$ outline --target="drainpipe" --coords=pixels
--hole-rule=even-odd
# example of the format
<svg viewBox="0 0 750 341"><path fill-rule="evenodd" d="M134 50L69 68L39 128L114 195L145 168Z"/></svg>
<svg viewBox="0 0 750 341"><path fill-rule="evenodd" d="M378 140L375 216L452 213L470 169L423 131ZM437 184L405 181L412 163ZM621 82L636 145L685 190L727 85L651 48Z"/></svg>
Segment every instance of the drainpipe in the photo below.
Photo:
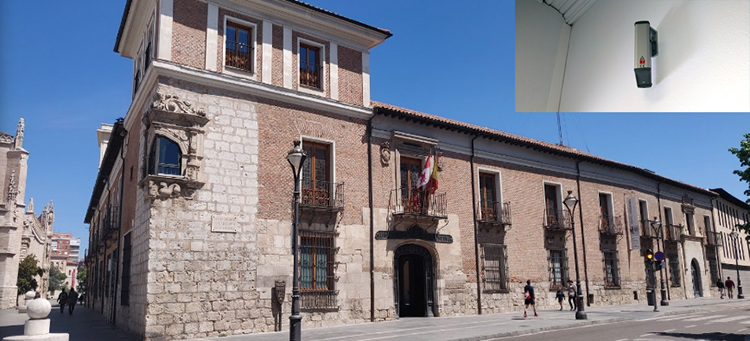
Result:
<svg viewBox="0 0 750 341"><path fill-rule="evenodd" d="M718 252L718 248L714 246L714 254L715 254L717 274L719 279L723 279L723 272L721 260L721 253ZM714 233L714 240L718 245L718 240L715 233L717 232L717 226L715 221L714 212L714 208L719 208L716 202L716 198L711 200L712 205L712 209L711 220L712 228L711 232Z"/></svg>
<svg viewBox="0 0 750 341"><path fill-rule="evenodd" d="M103 268L105 269L100 269L100 271L104 270L109 271L107 268L108 264L107 257L107 243L105 239L104 243L103 254ZM100 312L103 316L104 310L104 306L107 288L106 285L103 289L102 294L100 298ZM106 202L109 203L109 198L111 190L109 187L109 180L108 178L104 180L107 185L107 194L106 198L107 198ZM106 274L102 280L106 279ZM106 211L106 205L105 208ZM108 284L110 283L105 283Z"/></svg>
<svg viewBox="0 0 750 341"><path fill-rule="evenodd" d="M477 290L477 311L480 316L482 313L481 288L480 277L479 262L478 239L477 213L476 210L476 190L474 172L475 144L475 140L480 136L476 135L471 141L471 151L470 164L471 170L470 174L472 187L472 209L473 213L474 235L475 270L476 274Z"/></svg>
<svg viewBox="0 0 750 341"><path fill-rule="evenodd" d="M117 294L119 271L119 266L122 261L120 255L122 251L122 209L124 186L125 164L125 157L124 152L125 142L124 140L127 135L127 131L121 125L120 135L123 140L120 147L121 169L118 211L118 238L117 242L118 246L116 251L117 259L115 266L114 286L112 314L112 324L116 326L117 304Z"/></svg>
<svg viewBox="0 0 750 341"><path fill-rule="evenodd" d="M369 252L370 272L370 321L375 322L375 305L374 301L375 297L374 266L374 220L373 185L373 176L372 153L372 122L375 117L375 114L373 110L373 116L368 121L366 134L368 141L367 147L368 163L368 189L369 193L368 197L370 225Z"/></svg>
<svg viewBox="0 0 750 341"><path fill-rule="evenodd" d="M664 229L667 228L664 220L662 216L662 209L660 201L660 188L661 182L657 182L657 208L659 215L659 219L662 223L662 229L661 233L663 248L663 252L666 253L666 248L664 244L664 238L663 240L664 233ZM671 300L671 296L670 287L671 287L669 273L670 269L668 265L665 269L666 273L666 277L667 287L666 285L667 293L667 300ZM659 242L657 237L657 243ZM654 285L655 287L655 282Z"/></svg>
<svg viewBox="0 0 750 341"><path fill-rule="evenodd" d="M588 275L587 268L586 247L585 240L584 225L583 212L581 192L580 185L580 164L583 160L577 160L576 163L576 168L577 172L576 179L577 191L579 202L579 214L581 233L582 244L582 248L584 267L584 273L586 292L586 302L587 306L592 305L588 298L590 297L590 293Z"/></svg>

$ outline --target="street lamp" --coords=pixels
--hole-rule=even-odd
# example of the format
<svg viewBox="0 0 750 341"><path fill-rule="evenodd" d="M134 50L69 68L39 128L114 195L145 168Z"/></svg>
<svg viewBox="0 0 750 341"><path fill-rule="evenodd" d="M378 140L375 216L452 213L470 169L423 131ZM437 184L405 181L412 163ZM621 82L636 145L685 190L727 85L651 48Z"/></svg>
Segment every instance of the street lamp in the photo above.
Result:
<svg viewBox="0 0 750 341"><path fill-rule="evenodd" d="M290 316L290 341L301 341L301 321L299 299L299 283L298 274L299 270L298 257L299 250L298 239L299 211L299 201L300 191L299 184L301 169L306 157L306 155L301 147L301 141L294 141L294 148L288 152L287 159L292 169L294 177L294 186L293 199L294 213L292 231L293 274L292 305L292 312Z"/></svg>
<svg viewBox="0 0 750 341"><path fill-rule="evenodd" d="M664 244L664 240L662 224L657 216L651 223L652 229L656 230L657 236L657 251L661 253L661 248L659 242L659 238ZM664 272L662 267L659 268L660 276L661 300L660 304L663 306L668 306L669 304L666 298L666 292L664 280ZM663 260L664 259L660 260L660 265ZM656 300L654 296L654 303Z"/></svg>
<svg viewBox="0 0 750 341"><path fill-rule="evenodd" d="M738 246L739 234L737 229L735 228L730 234L733 239L734 243L735 255L736 266L737 276L737 285L738 293L737 298L740 299L744 299L744 296L742 292L742 289L740 276L738 262Z"/></svg>
<svg viewBox="0 0 750 341"><path fill-rule="evenodd" d="M585 308L583 304L583 299L581 289L579 269L577 250L577 243L575 235L574 212L576 207L578 203L578 199L572 195L572 191L568 191L568 195L563 202L570 216L571 222L573 240L574 254L574 258L576 275L577 297L577 310L575 316L577 320L587 319L587 316L585 312Z"/></svg>

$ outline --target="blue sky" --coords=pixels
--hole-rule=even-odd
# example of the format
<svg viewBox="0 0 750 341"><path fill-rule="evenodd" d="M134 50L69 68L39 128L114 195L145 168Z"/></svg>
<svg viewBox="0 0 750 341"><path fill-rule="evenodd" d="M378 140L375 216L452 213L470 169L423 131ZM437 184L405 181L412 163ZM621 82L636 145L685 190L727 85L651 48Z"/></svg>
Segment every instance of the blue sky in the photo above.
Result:
<svg viewBox="0 0 750 341"><path fill-rule="evenodd" d="M112 52L125 0L1 0L0 8L0 131L15 134L18 119L24 117L26 124L24 148L30 152L26 199L34 197L37 215L48 201L54 200L56 212L55 231L72 233L82 239L82 249L87 248L88 230L83 220L96 176L99 153L95 131L102 123L111 123L125 114L130 103L132 62ZM308 0L312 4L377 27L389 29L395 35L371 51L372 99L453 119L554 143L559 142L555 113L514 113L514 1L382 0L378 1ZM661 175L706 188L722 187L739 198L747 187L732 172L740 163L726 149L738 146L743 134L750 133L750 114L590 113L562 113L564 144L610 159L653 170ZM28 13L34 13L33 21L29 21Z"/></svg>

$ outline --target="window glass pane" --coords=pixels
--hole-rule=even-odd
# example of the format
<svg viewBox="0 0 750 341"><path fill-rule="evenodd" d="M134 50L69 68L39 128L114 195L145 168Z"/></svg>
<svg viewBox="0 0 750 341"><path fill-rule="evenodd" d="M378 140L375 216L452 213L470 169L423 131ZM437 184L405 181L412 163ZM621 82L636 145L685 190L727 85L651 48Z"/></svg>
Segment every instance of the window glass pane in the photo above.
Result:
<svg viewBox="0 0 750 341"><path fill-rule="evenodd" d="M308 289L313 287L312 282L313 249L310 244L311 240L309 238L301 237L300 254L300 287L303 289Z"/></svg>
<svg viewBox="0 0 750 341"><path fill-rule="evenodd" d="M247 30L243 29L238 29L238 51L242 52L243 53L248 53L249 51L249 34Z"/></svg>
<svg viewBox="0 0 750 341"><path fill-rule="evenodd" d="M302 46L300 46L300 68L303 70L307 70L307 53L308 49L306 47Z"/></svg>
<svg viewBox="0 0 750 341"><path fill-rule="evenodd" d="M226 48L229 50L235 50L236 48L235 44L236 40L236 30L235 28L231 26L227 26L227 31L226 36L227 44Z"/></svg>
<svg viewBox="0 0 750 341"><path fill-rule="evenodd" d="M313 49L309 49L309 62L308 69L311 71L315 71L317 68L317 51Z"/></svg>
<svg viewBox="0 0 750 341"><path fill-rule="evenodd" d="M327 254L327 249L326 240L320 239L317 244L316 257L316 289L327 289L327 261L328 263Z"/></svg>

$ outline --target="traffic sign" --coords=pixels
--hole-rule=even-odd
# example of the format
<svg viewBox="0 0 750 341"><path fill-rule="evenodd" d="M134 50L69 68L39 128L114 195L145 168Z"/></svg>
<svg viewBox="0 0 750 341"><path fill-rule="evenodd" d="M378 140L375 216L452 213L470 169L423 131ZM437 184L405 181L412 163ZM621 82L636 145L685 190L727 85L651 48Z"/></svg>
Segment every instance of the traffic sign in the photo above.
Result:
<svg viewBox="0 0 750 341"><path fill-rule="evenodd" d="M662 261L664 258L664 253L660 251L657 251L654 255L655 260L658 261Z"/></svg>

